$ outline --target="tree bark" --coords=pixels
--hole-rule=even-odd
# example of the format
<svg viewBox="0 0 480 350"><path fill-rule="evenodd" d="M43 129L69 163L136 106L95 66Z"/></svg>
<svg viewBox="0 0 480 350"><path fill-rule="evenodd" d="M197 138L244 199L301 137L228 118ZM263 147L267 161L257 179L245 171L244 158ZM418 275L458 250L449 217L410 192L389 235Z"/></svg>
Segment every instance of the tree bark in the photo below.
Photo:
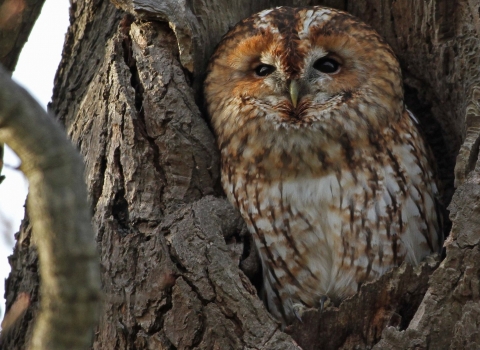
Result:
<svg viewBox="0 0 480 350"><path fill-rule="evenodd" d="M106 295L100 323L92 347L96 349L290 348L361 349L448 349L480 347L478 320L480 315L480 217L479 213L480 77L480 0L439 0L277 1L267 0L245 1L221 0L184 2L180 1L116 0L111 2L78 0L72 6L73 21L67 36L63 58L56 77L52 108L85 159L87 185L91 201L102 268L102 285ZM432 258L416 269L403 265L373 283L363 286L359 293L337 307L331 306L321 313L316 310L308 311L284 333L263 307L248 276L255 282L256 260L242 221L226 201L219 186L218 153L203 110L201 85L208 59L223 34L239 20L262 9L287 3L296 6L321 4L347 10L370 24L385 37L398 56L403 70L407 105L421 120L421 126L437 158L440 175L453 226L446 244L446 255L440 265ZM32 303L23 317L15 348L23 348L24 334L28 337L36 311L38 276L36 272L36 255L29 225L25 220L12 261L12 272L7 285L7 303L10 307L18 294L25 291L32 295Z"/></svg>

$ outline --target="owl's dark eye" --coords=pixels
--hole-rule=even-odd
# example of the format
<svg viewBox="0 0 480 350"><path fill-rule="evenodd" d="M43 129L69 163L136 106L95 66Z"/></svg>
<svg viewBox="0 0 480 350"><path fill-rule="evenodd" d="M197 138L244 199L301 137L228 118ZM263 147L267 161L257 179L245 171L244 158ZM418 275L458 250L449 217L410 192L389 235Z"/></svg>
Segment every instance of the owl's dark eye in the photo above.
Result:
<svg viewBox="0 0 480 350"><path fill-rule="evenodd" d="M274 72L276 69L274 66L265 64L261 64L255 68L255 74L258 76L262 77L267 76Z"/></svg>
<svg viewBox="0 0 480 350"><path fill-rule="evenodd" d="M335 73L339 70L340 66L339 62L330 57L323 57L319 59L313 64L313 68L323 73L325 73L330 74Z"/></svg>

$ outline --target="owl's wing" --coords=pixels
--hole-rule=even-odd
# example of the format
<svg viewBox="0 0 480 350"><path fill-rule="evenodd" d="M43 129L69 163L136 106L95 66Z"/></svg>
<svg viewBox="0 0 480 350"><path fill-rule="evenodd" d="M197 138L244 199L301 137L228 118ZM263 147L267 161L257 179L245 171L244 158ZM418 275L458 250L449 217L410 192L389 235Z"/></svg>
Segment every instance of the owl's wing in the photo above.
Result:
<svg viewBox="0 0 480 350"><path fill-rule="evenodd" d="M437 253L445 254L445 250L443 247L445 237L448 233L450 227L445 227L450 225L445 225L445 223L448 223L448 212L446 207L443 201L443 186L440 186L440 182L438 178L438 174L437 163L434 156L433 152L421 127L421 124L415 115L407 108L405 108L410 118L414 123L417 130L424 142L430 167L433 173L433 178L436 185L436 191L434 191L435 208L437 215L437 221L439 229L438 232L438 236L440 251Z"/></svg>
<svg viewBox="0 0 480 350"><path fill-rule="evenodd" d="M414 112L411 112L407 107L406 110L410 118L414 121L415 125L418 125L416 126L420 125L419 121L418 120L413 113Z"/></svg>

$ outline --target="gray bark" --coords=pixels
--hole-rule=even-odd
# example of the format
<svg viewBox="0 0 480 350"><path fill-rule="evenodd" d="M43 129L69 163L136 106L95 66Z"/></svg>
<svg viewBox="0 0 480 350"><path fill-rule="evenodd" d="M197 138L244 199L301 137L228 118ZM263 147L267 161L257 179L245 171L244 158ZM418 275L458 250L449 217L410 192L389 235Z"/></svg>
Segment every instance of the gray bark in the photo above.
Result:
<svg viewBox="0 0 480 350"><path fill-rule="evenodd" d="M407 104L421 120L422 128L436 155L445 193L444 200L449 206L453 226L447 243L446 256L438 267L432 260L417 269L401 266L374 283L365 285L358 294L337 307L329 307L322 313L312 309L304 314L302 323L293 324L284 334L264 308L246 274L255 276L255 259L242 222L223 197L219 184L217 151L202 109L201 84L208 58L223 34L237 21L261 9L287 3L280 1L129 1L115 0L116 9L106 1L76 1L73 8L73 23L68 32L63 59L56 78L52 107L86 161L86 178L93 209L101 260L103 289L106 297L93 347L98 349L289 348L344 348L450 349L480 347L478 320L480 315L479 202L480 198L478 152L480 141L479 63L480 31L479 0L429 0L289 1L290 5L328 5L347 10L369 23L385 37L398 56L403 70ZM26 243L17 245L7 292L10 306L16 295L25 290L36 296L37 275L23 266L35 266L34 244L26 222L20 235ZM35 311L35 299L25 316L22 329L28 334Z"/></svg>

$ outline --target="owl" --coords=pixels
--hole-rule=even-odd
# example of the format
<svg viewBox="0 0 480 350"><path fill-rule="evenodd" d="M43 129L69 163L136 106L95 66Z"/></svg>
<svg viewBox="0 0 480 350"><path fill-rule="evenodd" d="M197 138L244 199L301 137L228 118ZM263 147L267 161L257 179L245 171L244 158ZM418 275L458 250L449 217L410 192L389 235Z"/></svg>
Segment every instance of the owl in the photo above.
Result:
<svg viewBox="0 0 480 350"><path fill-rule="evenodd" d="M348 13L324 7L293 8L281 7L263 11L240 22L224 36L211 59L204 85L204 94L211 123L221 155L221 181L229 201L240 211L254 239L263 267L263 298L270 312L286 325L305 307L317 307L326 297L337 303L357 292L362 283L374 280L403 261L416 265L426 256L440 250L442 242L437 201L438 195L430 152L417 129L417 121L405 106L400 66L392 49L373 29Z"/></svg>

